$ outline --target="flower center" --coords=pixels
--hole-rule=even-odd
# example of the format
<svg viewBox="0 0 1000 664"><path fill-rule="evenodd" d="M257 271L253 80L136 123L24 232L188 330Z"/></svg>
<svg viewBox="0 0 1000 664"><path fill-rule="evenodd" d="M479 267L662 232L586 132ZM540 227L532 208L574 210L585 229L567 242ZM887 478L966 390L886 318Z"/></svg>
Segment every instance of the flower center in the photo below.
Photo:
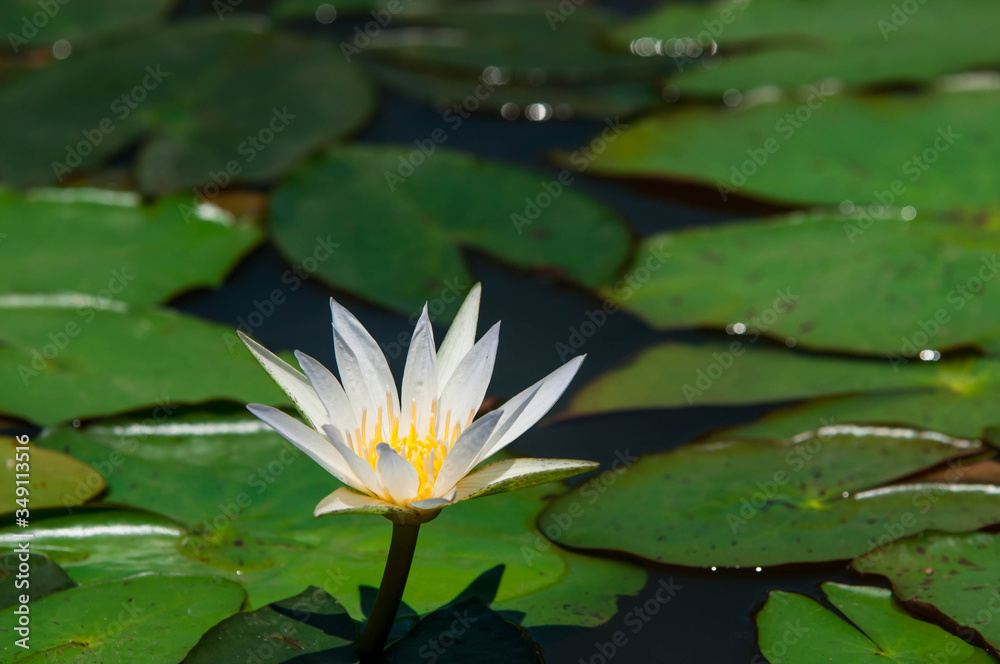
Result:
<svg viewBox="0 0 1000 664"><path fill-rule="evenodd" d="M438 418L438 399L433 399L427 430L418 430L415 400L410 405L410 414L408 426L404 432L400 431L401 420L394 412L391 394L386 393L386 408L379 407L376 412L373 425L369 430L367 410L362 410L361 423L352 434L347 434L349 444L361 458L375 468L378 456L374 449L380 443L387 443L416 469L420 484L419 492L414 500L422 500L430 497L438 473L448 453L461 434L474 421L475 409L469 414L464 424L453 418L450 410L446 413L442 428L443 438L437 438ZM388 427L384 427L383 416L388 413Z"/></svg>

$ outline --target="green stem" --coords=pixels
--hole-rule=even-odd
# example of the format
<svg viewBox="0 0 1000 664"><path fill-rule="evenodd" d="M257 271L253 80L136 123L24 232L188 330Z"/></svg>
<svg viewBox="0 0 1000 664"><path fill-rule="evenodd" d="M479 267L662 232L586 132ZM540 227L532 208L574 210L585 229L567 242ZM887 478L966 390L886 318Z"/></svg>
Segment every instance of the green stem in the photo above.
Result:
<svg viewBox="0 0 1000 664"><path fill-rule="evenodd" d="M364 664L373 664L381 660L382 652L395 619L402 597L410 569L419 531L419 524L403 525L394 522L389 552L382 579L371 614L357 648L360 660Z"/></svg>

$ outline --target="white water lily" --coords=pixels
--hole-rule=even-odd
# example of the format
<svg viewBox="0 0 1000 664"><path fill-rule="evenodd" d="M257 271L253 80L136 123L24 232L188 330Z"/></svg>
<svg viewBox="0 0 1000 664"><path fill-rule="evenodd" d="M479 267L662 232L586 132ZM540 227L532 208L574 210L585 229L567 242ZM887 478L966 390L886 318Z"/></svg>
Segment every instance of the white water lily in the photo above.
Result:
<svg viewBox="0 0 1000 664"><path fill-rule="evenodd" d="M302 373L241 333L244 343L297 407L310 426L269 405L249 404L248 409L350 488L340 487L316 505L315 515L351 513L382 514L399 523L420 523L434 518L443 507L473 498L561 479L596 467L596 462L529 458L507 459L476 468L483 461L500 451L545 415L563 393L580 366L584 356L576 357L510 400L501 408L476 419L493 373L499 335L499 322L475 341L481 288L477 284L466 298L440 347L436 349L426 304L417 323L408 349L400 395L382 350L358 320L331 298L334 345L341 383L326 367L305 353L295 352Z"/></svg>

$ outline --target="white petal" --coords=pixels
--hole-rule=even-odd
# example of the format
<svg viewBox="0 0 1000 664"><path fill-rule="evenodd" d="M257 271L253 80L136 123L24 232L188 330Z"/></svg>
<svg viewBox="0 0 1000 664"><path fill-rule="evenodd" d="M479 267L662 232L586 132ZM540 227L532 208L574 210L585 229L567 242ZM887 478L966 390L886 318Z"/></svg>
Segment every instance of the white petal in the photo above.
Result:
<svg viewBox="0 0 1000 664"><path fill-rule="evenodd" d="M375 473L370 464L359 457L356 452L346 445L339 430L331 425L327 425L323 428L331 443L343 458L355 477L359 480L360 484L357 488L376 494L383 498L387 497L379 488Z"/></svg>
<svg viewBox="0 0 1000 664"><path fill-rule="evenodd" d="M469 474L458 483L455 502L459 502L467 499L529 487L561 479L594 469L600 465L596 462L558 459L545 459L520 458L500 460L483 467Z"/></svg>
<svg viewBox="0 0 1000 664"><path fill-rule="evenodd" d="M503 407L504 412L508 414L508 419L501 421L494 436L480 460L484 459L499 451L518 437L546 414L561 396L577 372L585 356L577 356L535 384L511 399ZM529 405L519 413L519 406L530 401Z"/></svg>
<svg viewBox="0 0 1000 664"><path fill-rule="evenodd" d="M325 437L296 419L273 407L253 403L247 405L248 410L271 427L278 433L301 450L335 477L342 482L363 490L363 485L354 475L346 461Z"/></svg>
<svg viewBox="0 0 1000 664"><path fill-rule="evenodd" d="M382 514L407 511L402 508L392 505L371 496L360 494L346 488L339 488L321 501L314 510L314 516L318 517L327 514L363 513L370 514Z"/></svg>
<svg viewBox="0 0 1000 664"><path fill-rule="evenodd" d="M385 443L379 443L376 447L377 460L375 470L378 482L382 489L398 504L405 504L415 498L419 490L419 476L415 468L389 445Z"/></svg>
<svg viewBox="0 0 1000 664"><path fill-rule="evenodd" d="M476 460L493 433L496 426L502 415L502 411L493 411L483 416L463 432L448 452L436 477L434 487L432 491L432 497L440 497L451 491L459 480L475 465Z"/></svg>
<svg viewBox="0 0 1000 664"><path fill-rule="evenodd" d="M354 430L357 425L350 402L342 386L333 374L322 364L308 355L299 351L295 351L295 355L309 382L325 407L331 423L342 430L350 432Z"/></svg>
<svg viewBox="0 0 1000 664"><path fill-rule="evenodd" d="M437 419L437 438L448 438L448 431L443 431L447 412L451 412L450 422L465 424L471 414L475 414L481 406L493 373L499 337L499 323L497 323L477 342L461 361L452 374L447 386L442 390Z"/></svg>
<svg viewBox="0 0 1000 664"><path fill-rule="evenodd" d="M350 399L359 423L361 418L360 408L367 409L369 421L374 422L377 408L381 407L384 411L386 407L386 394L390 396L394 415L399 414L399 401L395 382L383 353L375 341L359 321L346 309L331 298L331 308L333 323L335 348L338 365L345 389ZM383 435L388 435L391 429L390 418L383 414Z"/></svg>
<svg viewBox="0 0 1000 664"><path fill-rule="evenodd" d="M437 353L438 381L439 390L443 389L461 360L471 349L475 342L481 295L481 283L473 286L460 308Z"/></svg>
<svg viewBox="0 0 1000 664"><path fill-rule="evenodd" d="M324 424L330 423L327 411L319 397L304 375L293 367L271 352L238 330L239 337L261 365L292 401L298 409L314 428L318 429Z"/></svg>
<svg viewBox="0 0 1000 664"><path fill-rule="evenodd" d="M421 437L430 432L430 423L433 404L437 394L437 378L436 355L432 328L428 315L428 309L426 303L419 320L415 327L407 355L402 384L400 433L404 435L409 429L411 418L415 416L416 430Z"/></svg>
<svg viewBox="0 0 1000 664"><path fill-rule="evenodd" d="M409 507L412 508L425 510L438 509L450 504L454 501L456 495L456 491L454 488L448 495L438 498L430 498L410 503Z"/></svg>

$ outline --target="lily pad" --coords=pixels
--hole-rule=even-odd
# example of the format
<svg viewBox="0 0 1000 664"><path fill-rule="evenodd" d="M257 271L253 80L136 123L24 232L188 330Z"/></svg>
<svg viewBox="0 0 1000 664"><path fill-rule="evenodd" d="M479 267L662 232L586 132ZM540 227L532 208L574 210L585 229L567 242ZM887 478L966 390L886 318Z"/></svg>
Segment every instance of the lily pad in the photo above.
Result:
<svg viewBox="0 0 1000 664"><path fill-rule="evenodd" d="M621 305L659 328L696 327L739 328L755 338L762 333L796 346L881 354L910 360L926 349L944 350L972 344L992 350L1000 348L1000 285L994 281L1000 273L1000 245L990 217L921 216L909 221L898 217L864 221L855 217L830 214L798 215L661 234L645 239L629 274L647 274L640 287L606 293ZM653 270L646 268L651 256L668 256Z"/></svg>
<svg viewBox="0 0 1000 664"><path fill-rule="evenodd" d="M0 437L0 512L9 513L22 509L26 503L32 509L79 505L100 494L107 487L99 472L87 464L57 451L29 443L27 449L12 438ZM22 495L17 493L17 486L21 486L27 491ZM26 501L19 504L17 500Z"/></svg>
<svg viewBox="0 0 1000 664"><path fill-rule="evenodd" d="M258 229L244 219L238 221L220 209L207 205L193 207L190 197L163 199L152 205L142 205L138 194L88 189L35 190L26 195L0 191L0 233L7 257L0 265L0 278L7 293L85 293L133 304L154 304L190 288L219 285L227 271L262 238Z"/></svg>
<svg viewBox="0 0 1000 664"><path fill-rule="evenodd" d="M972 646L936 625L921 621L909 615L894 601L890 592L882 588L846 585L828 582L821 586L827 598L853 625L847 622L813 599L795 593L772 591L766 604L756 618L759 634L759 645L766 660L772 664L815 664L832 661L833 656L844 664L877 664L881 662L916 664L938 661L973 664L986 664L995 661L986 651Z"/></svg>
<svg viewBox="0 0 1000 664"><path fill-rule="evenodd" d="M1000 536L990 533L970 533L955 535L931 532L897 541L870 552L854 561L853 565L859 572L884 575L891 583L894 591L900 599L921 609L941 616L957 627L956 633L964 638L981 637L995 648L1000 647L1000 623L997 619L997 597L1000 575Z"/></svg>
<svg viewBox="0 0 1000 664"><path fill-rule="evenodd" d="M162 575L141 575L124 580L78 587L47 596L31 604L31 650L25 650L13 645L17 636L13 630L16 620L13 607L0 612L4 622L0 628L7 662L20 662L32 657L49 662L104 662L110 664L140 661L156 664L176 664L195 644L201 635L215 624L238 611L245 596L239 585L217 578Z"/></svg>
<svg viewBox="0 0 1000 664"><path fill-rule="evenodd" d="M580 548L622 551L665 564L738 567L848 559L885 543L925 529L964 531L1000 522L1000 503L995 486L963 485L958 488L945 483L887 484L937 464L983 450L980 442L954 439L935 433L901 429L831 426L784 441L759 440L688 445L672 451L643 457L627 468L612 469L554 500L539 518L542 530L559 544Z"/></svg>
<svg viewBox="0 0 1000 664"><path fill-rule="evenodd" d="M974 376L1000 375L1000 365L989 359L916 362L895 366L889 361L845 358L801 353L754 345L755 336L749 333L746 338L734 337L734 341L693 345L672 342L647 347L624 366L610 371L584 386L575 396L570 407L571 413L584 414L657 408L672 408L696 405L732 405L776 402L865 392L869 394L938 391L960 391L961 385L975 382ZM970 376L964 383L957 377Z"/></svg>
<svg viewBox="0 0 1000 664"><path fill-rule="evenodd" d="M298 595L251 612L243 612L230 617L207 632L184 661L184 664L213 664L220 662L266 661L275 663L294 662L301 664L306 661L352 664L358 660L354 654L355 626L347 612L334 598L321 589L311 586ZM308 657L323 652L323 657Z"/></svg>
<svg viewBox="0 0 1000 664"><path fill-rule="evenodd" d="M43 425L127 411L156 404L160 406L150 421L163 421L173 412L171 404L194 403L218 399L283 403L284 397L242 347L230 328L202 321L166 310L134 308L120 302L80 295L56 296L22 299L0 298L3 314L0 318L0 375L4 376L4 387L0 391L0 411Z"/></svg>
<svg viewBox="0 0 1000 664"><path fill-rule="evenodd" d="M140 2L129 0L92 0L86 3L62 2L40 3L36 0L7 0L0 4L0 31L6 36L4 48L8 54L17 54L29 48L49 45L58 40L67 40L72 45L92 41L155 24L173 4L173 0L151 0Z"/></svg>
<svg viewBox="0 0 1000 664"><path fill-rule="evenodd" d="M677 60L679 73L674 80L685 94L718 95L729 89L745 90L774 85L788 88L806 85L825 78L836 78L853 87L873 83L923 83L944 74L1000 63L1000 49L986 32L997 17L996 7L976 0L962 0L948 5L904 4L890 0L841 0L835 3L812 3L795 0L768 0L761 2L723 0L709 4L672 3L613 30L614 42L625 45L646 37L649 48L661 41L660 52L672 53L679 46L674 40L698 44L698 52L718 47L723 54L703 60L680 56Z"/></svg>
<svg viewBox="0 0 1000 664"><path fill-rule="evenodd" d="M0 114L23 131L11 133L0 146L0 174L5 182L18 186L51 184L94 169L120 150L138 141L144 143L135 168L138 185L144 192L165 193L195 187L197 195L211 199L232 182L265 182L280 176L313 150L358 128L373 106L372 92L360 73L345 62L332 43L271 31L265 21L231 16L223 22L214 17L183 23L109 47L84 52L41 69L25 72L0 89Z"/></svg>
<svg viewBox="0 0 1000 664"><path fill-rule="evenodd" d="M431 301L433 315L453 314L474 281L463 260L462 247L482 250L518 267L541 268L591 287L612 282L628 250L628 231L613 211L550 175L534 173L444 149L436 143L432 133L428 148L372 146L339 147L282 183L272 196L271 219L276 242L286 257L297 264L315 251L315 237L332 234L341 241L337 259L319 263L316 274L332 285L364 296L378 303L403 312L418 310L426 301Z"/></svg>
<svg viewBox="0 0 1000 664"><path fill-rule="evenodd" d="M509 73L511 82L559 83L605 80L647 80L664 64L632 55L627 48L617 47L607 48L601 42L601 33L612 21L607 15L590 7L564 3L550 2L514 4L484 3L460 3L446 9L413 8L405 12L404 18L420 27L409 27L406 40L385 30L371 40L370 52L383 60L404 63L410 68L481 72L490 67ZM362 52L360 37L349 44Z"/></svg>
<svg viewBox="0 0 1000 664"><path fill-rule="evenodd" d="M22 553L10 553L0 556L0 610L19 604L22 596L27 595L31 601L35 601L59 591L74 587L76 585L60 567L45 556L33 553L28 554L26 561L21 559ZM23 572L20 568L23 562L28 564L28 570Z"/></svg>
<svg viewBox="0 0 1000 664"><path fill-rule="evenodd" d="M166 424L137 430L130 421L82 430L63 428L54 431L40 442L85 460L119 461L108 468L109 501L160 512L170 518L112 512L51 519L36 525L33 550L50 553L76 580L117 578L124 572L170 568L226 576L246 586L253 608L296 594L309 585L321 587L338 599L353 615L360 615L357 587L379 585L390 533L388 521L367 515L314 519L313 506L339 485L325 471L256 420L244 415L227 417L194 411L187 416L178 413ZM553 489L544 486L471 501L449 508L422 530L405 600L421 614L436 609L488 569L503 563L505 570L493 609L525 612L524 625L600 625L616 612L616 595L639 592L646 576L640 568L611 561L595 561L554 548L533 526L541 498ZM147 542L136 538L145 529L151 529Z"/></svg>
<svg viewBox="0 0 1000 664"><path fill-rule="evenodd" d="M917 95L855 97L833 93L830 87L817 86L800 99L754 104L736 109L708 109L695 107L651 116L632 124L589 164L592 172L609 176L692 182L717 190L722 203L737 195L791 205L841 204L844 200L865 208L869 221L878 206L913 206L920 216L933 211L1000 209L999 189L991 164L997 164L998 144L991 134L993 122L1000 112L1000 90L980 90ZM843 245L851 238L842 234L836 244Z"/></svg>

